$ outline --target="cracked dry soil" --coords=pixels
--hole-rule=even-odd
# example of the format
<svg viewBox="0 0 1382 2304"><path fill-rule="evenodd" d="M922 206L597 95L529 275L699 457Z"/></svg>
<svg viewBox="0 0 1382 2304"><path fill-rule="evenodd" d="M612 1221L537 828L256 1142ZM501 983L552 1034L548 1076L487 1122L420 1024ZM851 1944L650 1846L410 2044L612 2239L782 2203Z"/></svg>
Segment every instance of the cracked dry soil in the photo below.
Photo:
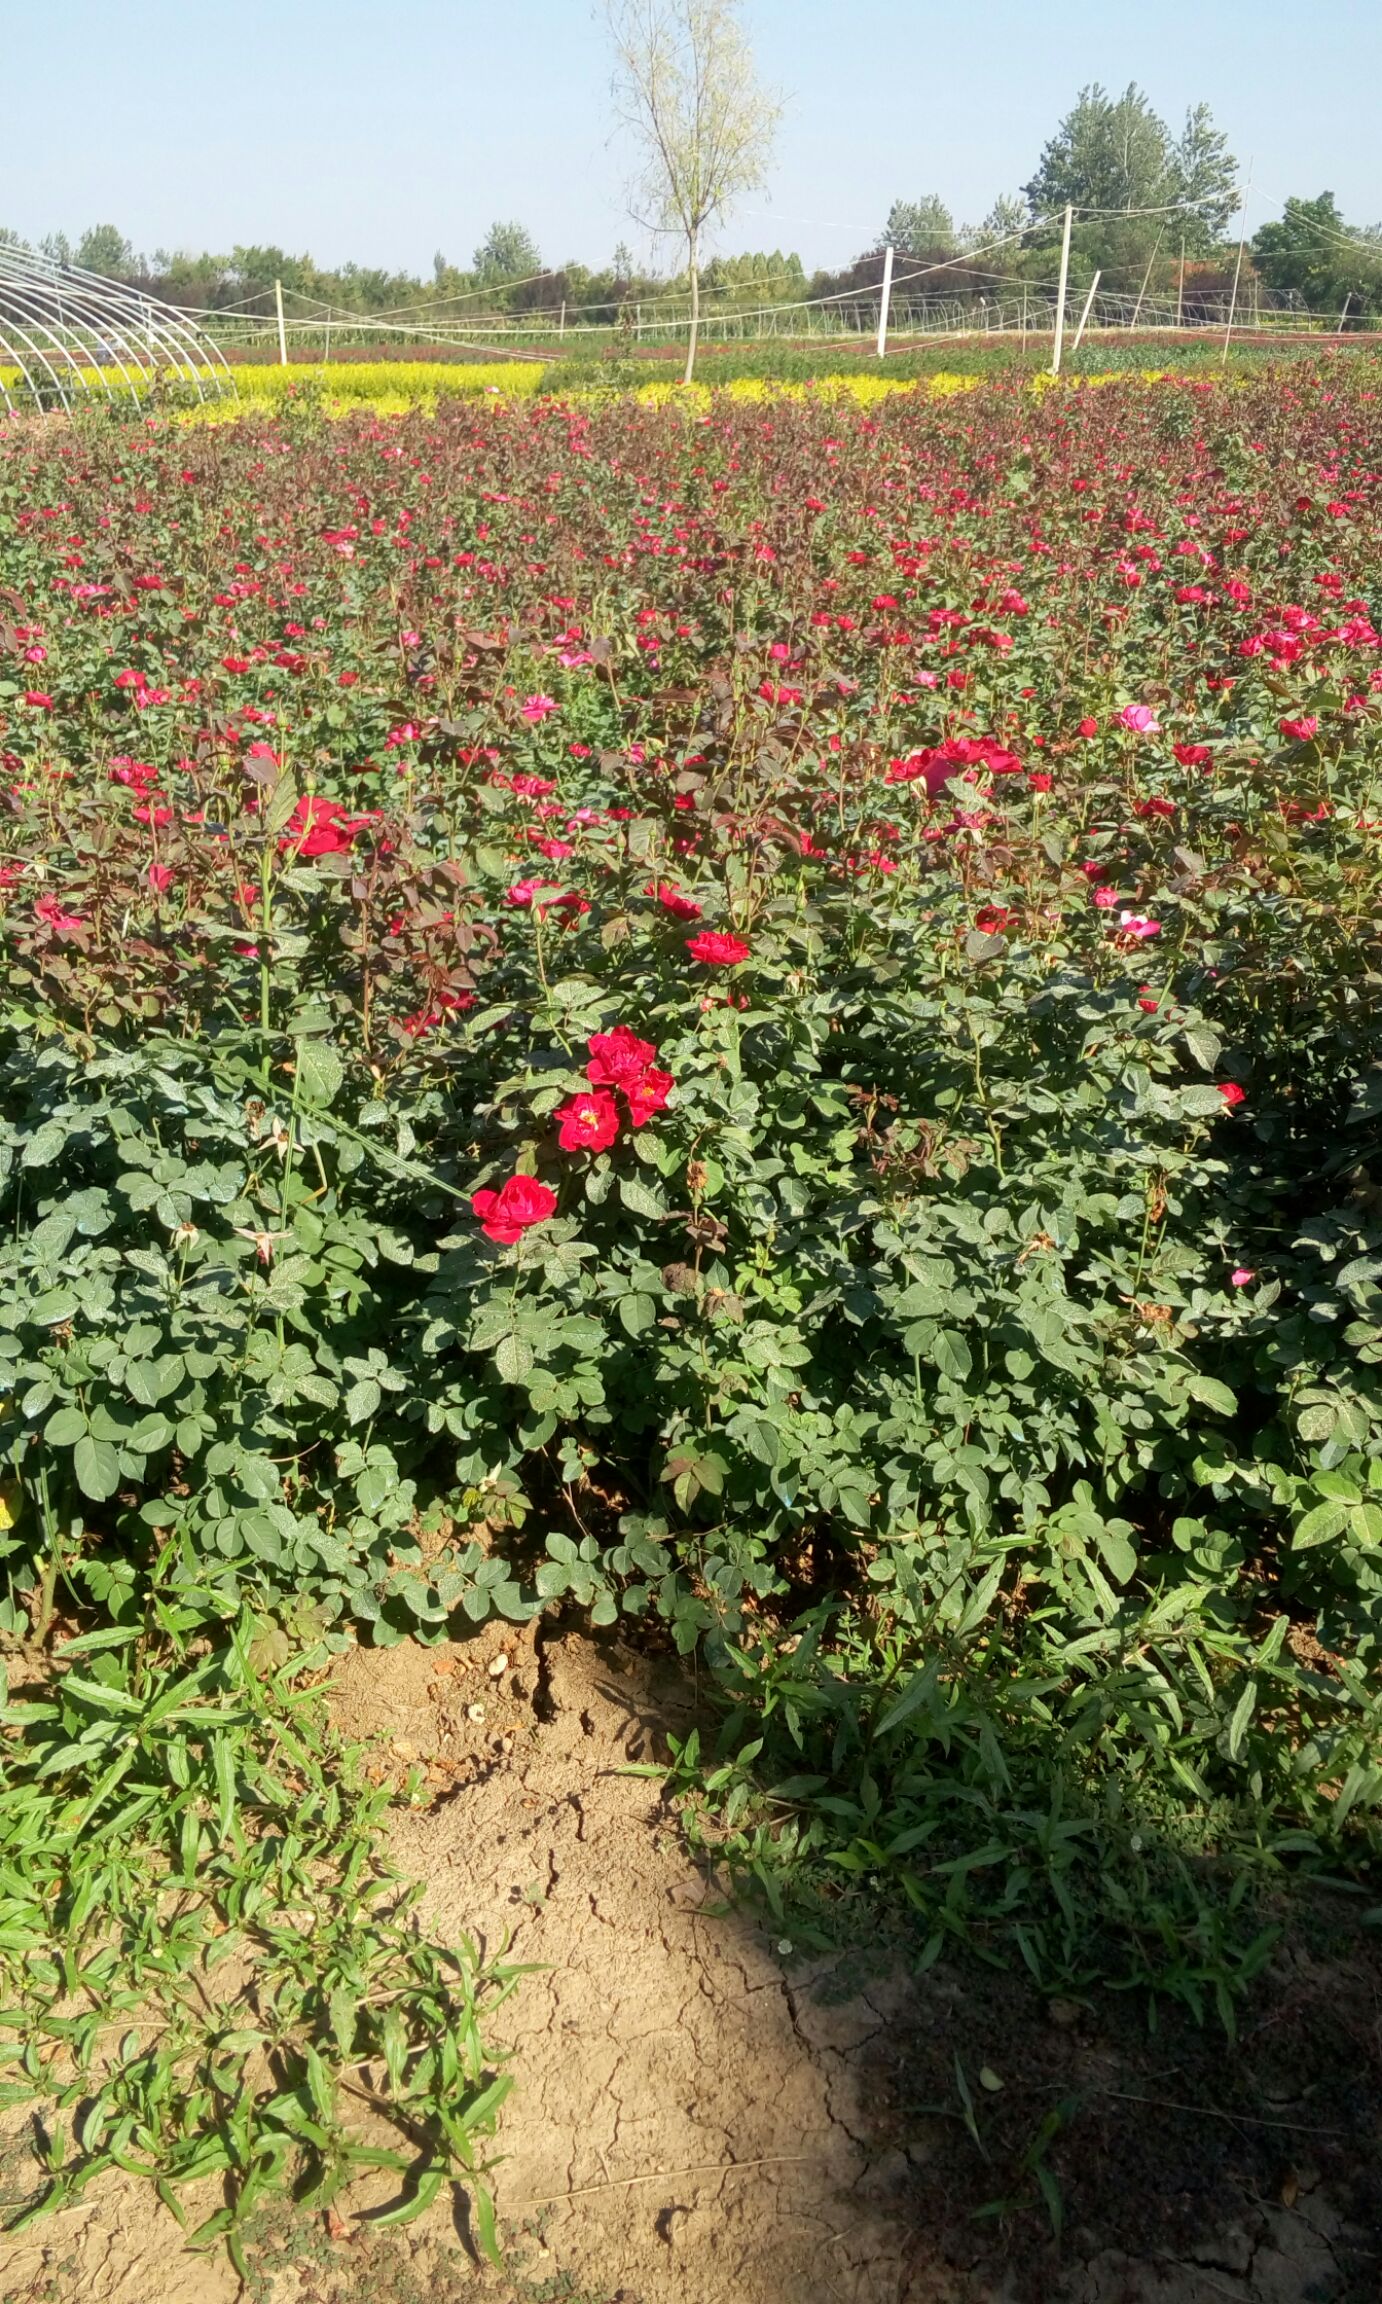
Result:
<svg viewBox="0 0 1382 2304"><path fill-rule="evenodd" d="M425 1772L431 1804L395 1810L391 1850L400 1868L424 1882L427 1923L539 1965L499 2016L517 2081L503 2117L495 2188L510 2259L503 2275L481 2267L443 2204L403 2233L279 2214L264 2220L252 2246L254 2304L934 2304L1375 2304L1382 2294L1378 2156L1382 2135L1382 1961L1351 1939L1291 1945L1247 2015L1238 2047L1174 2021L1152 2038L1138 2009L1043 2004L1018 1977L910 1976L896 1957L856 1971L790 1961L743 1915L718 1916L716 1885L689 1860L655 1780L623 1772L691 1719L691 1690L674 1666L574 1637L538 1649L533 1631L490 1627L462 1644L349 1651L333 1672L333 1708L346 1731L376 1740L381 1770ZM114 2179L64 2218L0 2245L1 2304L234 2304L240 2284L222 2260L188 2256L173 2219L137 2184ZM1059 2246L1024 2156L1053 2106L1075 2106L1046 2155L1066 2207ZM958 2054L975 2098L976 2145L955 2087Z"/></svg>

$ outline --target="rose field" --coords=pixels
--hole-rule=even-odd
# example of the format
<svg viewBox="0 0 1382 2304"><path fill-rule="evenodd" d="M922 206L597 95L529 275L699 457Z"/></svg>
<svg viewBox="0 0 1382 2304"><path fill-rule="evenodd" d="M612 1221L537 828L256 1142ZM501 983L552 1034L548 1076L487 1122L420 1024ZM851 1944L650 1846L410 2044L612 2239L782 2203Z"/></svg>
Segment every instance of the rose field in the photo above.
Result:
<svg viewBox="0 0 1382 2304"><path fill-rule="evenodd" d="M533 1987L503 1947L421 1921L384 1845L389 1813L472 1796L374 1750L323 1693L342 1666L592 1641L678 1677L694 1696L644 1768L706 1877L790 1959L885 1943L911 1975L1012 1971L1000 1989L1233 2035L1293 1932L1377 1921L1382 1751L1382 376L1365 354L1238 373L1041 386L1014 369L955 390L454 394L402 415L290 396L221 421L37 418L0 428L0 1194L0 1639L10 1670L0 1785L0 2077L41 2141L0 2162L15 2230L72 2210L93 2178L145 2177L246 2274L250 2220L281 2192L330 2216L366 2181L398 2222L461 2187L481 2256L507 2250L485 2171L525 2086L505 2025ZM1027 2107L1017 2213L1062 2222L1041 2102Z"/></svg>

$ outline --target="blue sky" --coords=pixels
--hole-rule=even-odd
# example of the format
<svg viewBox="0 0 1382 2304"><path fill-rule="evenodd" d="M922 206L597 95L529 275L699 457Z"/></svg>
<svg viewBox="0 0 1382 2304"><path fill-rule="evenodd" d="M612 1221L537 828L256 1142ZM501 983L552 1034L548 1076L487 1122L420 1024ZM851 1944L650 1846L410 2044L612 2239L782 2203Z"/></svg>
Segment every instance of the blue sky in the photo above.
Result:
<svg viewBox="0 0 1382 2304"><path fill-rule="evenodd" d="M621 236L639 248L621 197L628 166L610 135L607 55L591 0L107 0L8 0L4 38L5 121L0 222L28 236L109 220L144 249L273 242L328 264L348 259L426 270L436 248L465 263L493 217L518 217L535 233L545 260L605 261ZM798 248L808 266L842 260L869 243L893 199L938 191L961 221L974 220L1031 174L1043 142L1084 81L1139 82L1169 120L1204 99L1255 174L1253 227L1292 193L1332 188L1353 224L1382 219L1374 114L1382 60L1382 10L1375 0L1332 0L1328 9L1270 0L949 0L745 0L761 73L784 92L789 107L766 194L747 201L720 236L727 248Z"/></svg>

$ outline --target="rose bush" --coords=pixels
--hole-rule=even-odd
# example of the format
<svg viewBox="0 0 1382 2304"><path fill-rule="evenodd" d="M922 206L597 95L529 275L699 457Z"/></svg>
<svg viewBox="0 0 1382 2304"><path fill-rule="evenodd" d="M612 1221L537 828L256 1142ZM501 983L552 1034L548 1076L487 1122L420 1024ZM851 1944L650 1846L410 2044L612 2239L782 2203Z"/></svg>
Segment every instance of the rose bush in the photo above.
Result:
<svg viewBox="0 0 1382 2304"><path fill-rule="evenodd" d="M989 1688L988 1732L1018 1747L1032 1717L1088 1795L1227 1807L1269 1847L1362 1850L1377 1812L1374 1675L1382 1616L1382 1232L1377 1188L1381 643L1372 621L1382 427L1364 368L1217 386L1171 382L1039 395L1000 383L954 401L581 408L555 400L337 427L10 433L1 450L4 833L2 1396L12 1486L10 1625L34 1570L129 1616L153 1567L186 1608L233 1614L248 1587L393 1636L569 1600L743 1653L815 1625L841 1679L945 1655L944 1686Z"/></svg>

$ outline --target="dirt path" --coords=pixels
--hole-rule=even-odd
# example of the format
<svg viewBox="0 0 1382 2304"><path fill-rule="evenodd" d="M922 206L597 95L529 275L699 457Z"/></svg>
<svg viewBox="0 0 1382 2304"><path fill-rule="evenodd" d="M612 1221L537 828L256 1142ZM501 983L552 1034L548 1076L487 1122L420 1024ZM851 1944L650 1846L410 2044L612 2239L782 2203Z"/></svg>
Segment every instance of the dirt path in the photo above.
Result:
<svg viewBox="0 0 1382 2304"><path fill-rule="evenodd" d="M713 1886L689 1861L654 1781L624 1772L688 1715L688 1691L673 1669L574 1638L538 1654L531 1635L491 1629L463 1646L349 1652L335 1672L335 1709L349 1731L378 1739L381 1767L426 1770L431 1804L395 1810L394 1859L425 1884L428 1923L541 1965L503 2011L517 2082L503 2119L497 2197L511 2252L504 2276L481 2270L443 2209L400 2235L347 2223L336 2236L285 2209L255 2236L254 2304L935 2304L1376 2304L1382 2285L1376 2181L1382 2070L1379 1963L1294 1951L1232 2057L1211 2036L1174 2026L1152 2043L1134 2017L1041 2005L1017 1978L909 1980L898 1966L850 1990L794 1960L740 1915L719 1916ZM221 2258L189 2258L173 2221L140 2185L114 2181L56 2223L0 2245L2 2304L233 2304L239 2285ZM1044 2114L1078 2105L1046 2153L1070 2227L1058 2249L1031 2159ZM976 2146L956 2087L957 2056L975 2099Z"/></svg>

